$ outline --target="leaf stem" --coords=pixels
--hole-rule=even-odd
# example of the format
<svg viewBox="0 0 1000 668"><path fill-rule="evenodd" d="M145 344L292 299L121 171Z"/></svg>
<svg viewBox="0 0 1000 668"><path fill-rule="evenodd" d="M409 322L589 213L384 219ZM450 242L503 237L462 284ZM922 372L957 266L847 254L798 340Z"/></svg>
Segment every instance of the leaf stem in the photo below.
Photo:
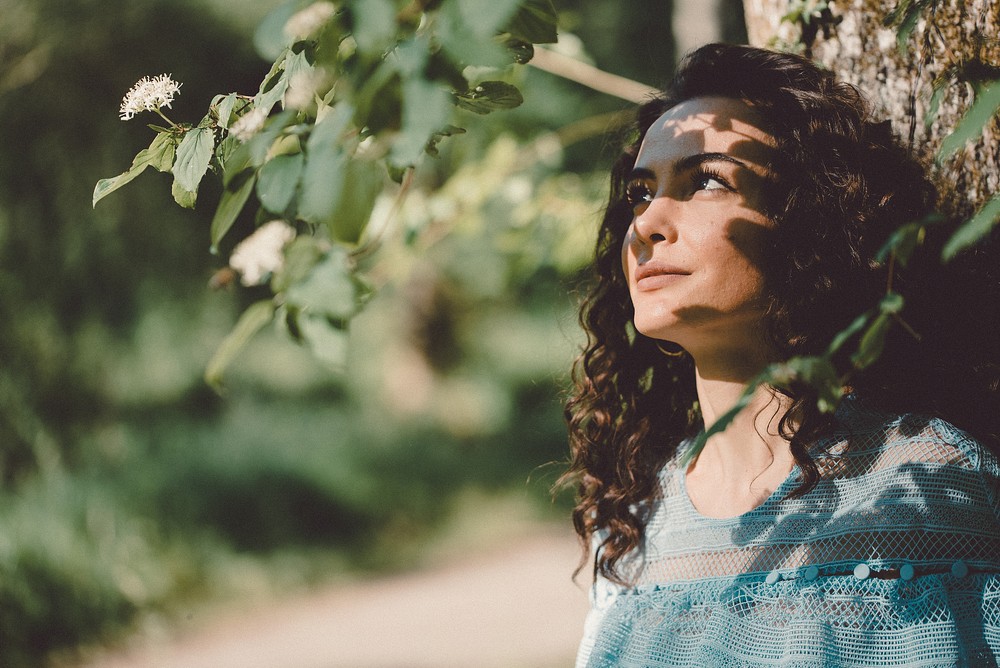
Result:
<svg viewBox="0 0 1000 668"><path fill-rule="evenodd" d="M154 109L154 111L170 125L173 129L182 130L182 129L179 125L175 123L170 119L158 108Z"/></svg>

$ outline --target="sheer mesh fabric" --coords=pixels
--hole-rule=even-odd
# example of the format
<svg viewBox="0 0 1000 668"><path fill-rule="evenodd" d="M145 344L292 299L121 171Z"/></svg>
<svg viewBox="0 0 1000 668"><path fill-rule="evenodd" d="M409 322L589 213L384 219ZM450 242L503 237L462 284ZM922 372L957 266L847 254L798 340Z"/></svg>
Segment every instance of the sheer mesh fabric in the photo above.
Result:
<svg viewBox="0 0 1000 668"><path fill-rule="evenodd" d="M662 496L652 510L643 546L629 557L624 570L634 586L625 589L598 577L592 592L592 608L578 658L578 666L690 667L833 666L995 666L1000 655L1000 523L997 500L1000 475L995 457L975 440L941 420L913 416L889 417L862 409L855 400L848 400L837 415L842 428L812 449L823 473L818 486L800 499L785 499L798 483L797 471L758 508L732 519L702 517L688 501L683 472L670 462L661 473Z"/></svg>

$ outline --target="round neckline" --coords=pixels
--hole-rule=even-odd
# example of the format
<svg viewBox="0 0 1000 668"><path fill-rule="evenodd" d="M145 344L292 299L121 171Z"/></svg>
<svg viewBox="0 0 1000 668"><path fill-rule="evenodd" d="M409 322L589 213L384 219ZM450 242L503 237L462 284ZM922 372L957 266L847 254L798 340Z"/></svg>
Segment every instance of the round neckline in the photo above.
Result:
<svg viewBox="0 0 1000 668"><path fill-rule="evenodd" d="M686 470L680 466L676 466L674 473L676 478L683 504L688 513L700 521L710 523L721 523L726 524L739 522L761 512L767 507L779 501L785 496L787 487L796 482L800 472L799 465L795 464L785 479L759 504L753 508L743 513L728 517L713 517L705 515L698 510L693 503L688 492L686 482Z"/></svg>

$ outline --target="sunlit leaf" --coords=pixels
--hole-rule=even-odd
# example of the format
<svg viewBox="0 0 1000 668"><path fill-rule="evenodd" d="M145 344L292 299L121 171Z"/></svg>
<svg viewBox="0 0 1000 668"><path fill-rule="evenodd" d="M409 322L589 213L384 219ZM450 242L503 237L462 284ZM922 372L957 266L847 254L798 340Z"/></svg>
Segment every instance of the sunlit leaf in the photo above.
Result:
<svg viewBox="0 0 1000 668"><path fill-rule="evenodd" d="M217 251L219 242L233 225L253 191L256 178L254 174L247 173L238 178L234 178L225 188L219 202L210 227L211 248L213 253Z"/></svg>
<svg viewBox="0 0 1000 668"><path fill-rule="evenodd" d="M938 155L940 159L947 158L959 150L968 142L978 137L993 117L1000 113L1000 81L993 81L979 89L973 104L958 123L952 133L945 137L941 144Z"/></svg>
<svg viewBox="0 0 1000 668"><path fill-rule="evenodd" d="M217 390L221 389L223 374L239 352L253 336L273 319L275 306L272 300L265 300L254 303L246 309L240 317L233 330L228 334L214 354L207 366L205 373L205 379L208 384Z"/></svg>
<svg viewBox="0 0 1000 668"><path fill-rule="evenodd" d="M286 211L294 196L300 180L304 164L304 157L301 152L289 155L280 155L266 162L260 170L256 184L256 190L257 196L264 208L276 214L280 214Z"/></svg>
<svg viewBox="0 0 1000 668"><path fill-rule="evenodd" d="M257 95L253 99L254 108L261 108L270 111L277 102L282 99L287 89L289 82L286 69L286 61L295 55L287 50L280 55L263 81Z"/></svg>
<svg viewBox="0 0 1000 668"><path fill-rule="evenodd" d="M219 128L228 129L234 110L239 99L236 93L230 93L222 98L216 106L216 110Z"/></svg>
<svg viewBox="0 0 1000 668"><path fill-rule="evenodd" d="M172 170L180 188L190 192L197 192L199 184L207 170L211 159L214 147L214 136L211 129L198 127L192 129L187 132L177 149L175 162Z"/></svg>
<svg viewBox="0 0 1000 668"><path fill-rule="evenodd" d="M96 185L93 195L92 206L96 206L97 202L110 193L120 188L134 179L148 167L153 167L159 171L165 172L170 170L174 159L176 143L172 136L167 133L158 133L152 141L149 147L140 151L135 157L132 164L128 170L115 177L100 180Z"/></svg>
<svg viewBox="0 0 1000 668"><path fill-rule="evenodd" d="M185 190L181 187L176 179L174 179L171 189L171 193L176 203L185 208L194 208L197 200L197 193L195 192Z"/></svg>
<svg viewBox="0 0 1000 668"><path fill-rule="evenodd" d="M954 233L945 245L942 251L943 260L948 261L954 258L958 253L974 244L985 237L1000 221L1000 194L995 196L990 200Z"/></svg>

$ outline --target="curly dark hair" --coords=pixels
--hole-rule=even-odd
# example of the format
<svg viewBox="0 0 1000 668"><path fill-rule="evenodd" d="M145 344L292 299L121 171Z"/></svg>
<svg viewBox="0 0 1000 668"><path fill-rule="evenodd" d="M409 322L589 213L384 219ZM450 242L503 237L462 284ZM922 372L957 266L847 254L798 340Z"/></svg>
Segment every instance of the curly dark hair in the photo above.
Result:
<svg viewBox="0 0 1000 668"><path fill-rule="evenodd" d="M775 236L763 265L767 303L763 319L767 338L780 358L822 354L834 336L885 294L888 281L907 298L906 327L893 327L884 353L876 363L850 376L850 391L886 410L934 413L986 439L998 432L996 275L979 273L979 285L991 286L992 293L975 292L981 306L967 309L957 290L971 297L969 266L954 262L949 273L935 266L937 238L947 236L946 224L930 232L926 252L903 268L876 261L876 254L897 228L923 219L935 209L938 197L923 165L897 140L888 122L877 122L860 91L802 57L745 46L712 44L700 48L683 60L663 96L641 106L625 149L612 169L610 195L596 244L596 280L582 306L580 321L589 338L574 367L575 392L565 405L573 460L563 479L579 485L573 524L586 545L598 529L604 538L593 567L604 576L622 583L615 566L641 542L650 505L658 493L657 474L683 441L704 428L697 405L692 358L662 355L656 341L635 331L627 281L621 269L620 250L633 214L624 194L626 181L646 131L663 112L686 100L710 95L738 99L752 106L776 142L775 162L768 167L777 178L764 194L766 215L775 222ZM807 494L821 474L806 449L831 426L833 417L818 410L814 389L804 384L783 390L791 402L779 425L803 477L793 495ZM846 352L837 362L842 370L852 368Z"/></svg>

